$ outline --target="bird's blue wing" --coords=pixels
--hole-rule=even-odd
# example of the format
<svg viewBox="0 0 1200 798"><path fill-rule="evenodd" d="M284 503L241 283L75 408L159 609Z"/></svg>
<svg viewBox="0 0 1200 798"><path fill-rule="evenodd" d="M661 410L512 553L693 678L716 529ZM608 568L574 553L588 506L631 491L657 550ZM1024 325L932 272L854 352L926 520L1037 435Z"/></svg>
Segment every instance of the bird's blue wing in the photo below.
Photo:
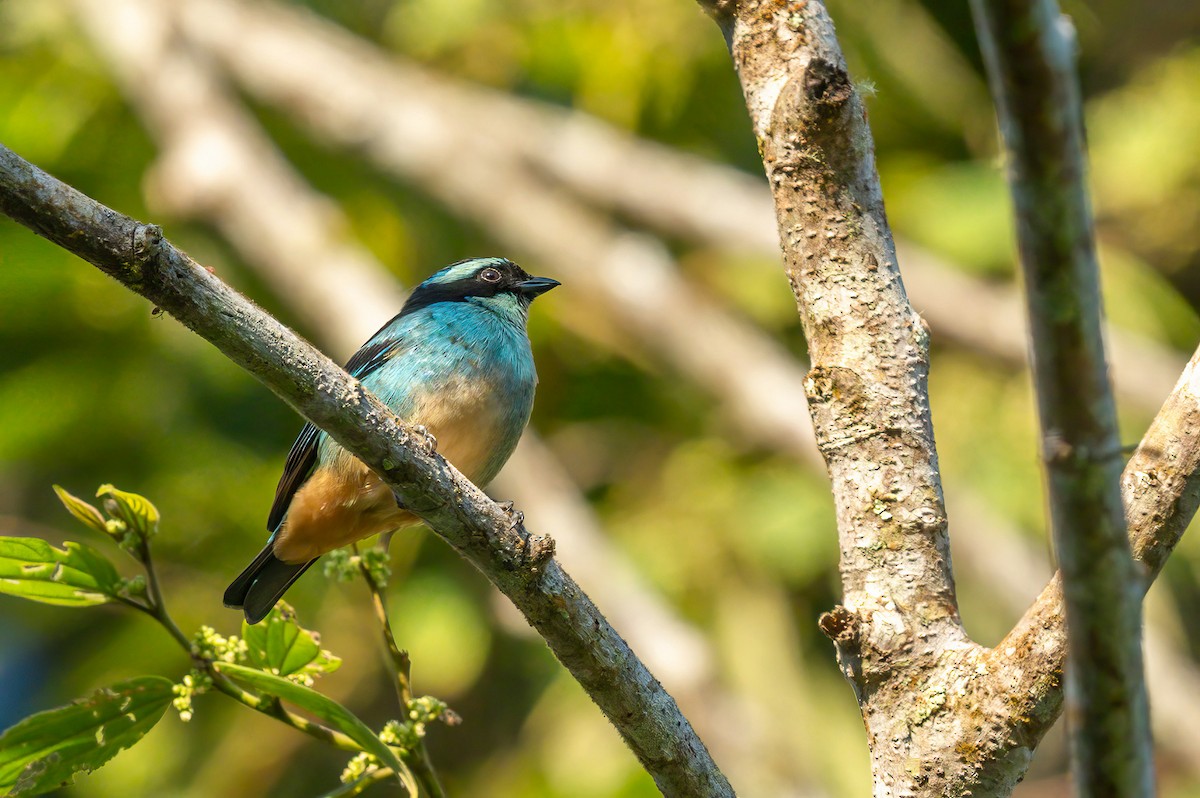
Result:
<svg viewBox="0 0 1200 798"><path fill-rule="evenodd" d="M321 431L310 423L306 423L299 434L286 460L283 473L277 486L275 498L268 518L267 527L268 531L275 531L282 520L295 493L312 472L316 462ZM393 325L389 323L352 356L344 368L354 377L360 380L375 371L392 357L403 345L399 338L384 333Z"/></svg>

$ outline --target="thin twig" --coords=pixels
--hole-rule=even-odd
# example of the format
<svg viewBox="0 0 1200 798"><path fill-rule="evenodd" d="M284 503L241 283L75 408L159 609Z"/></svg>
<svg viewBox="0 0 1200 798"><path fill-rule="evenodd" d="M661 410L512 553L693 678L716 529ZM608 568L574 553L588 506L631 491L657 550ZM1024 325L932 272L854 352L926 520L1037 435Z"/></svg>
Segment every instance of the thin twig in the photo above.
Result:
<svg viewBox="0 0 1200 798"><path fill-rule="evenodd" d="M373 609L381 630L385 651L390 661L402 717L401 722L407 722L413 698L411 686L411 662L408 652L397 645L391 627L384 594L384 585L377 580L376 575L362 557L357 544L353 544L352 548L357 559L359 570L370 593ZM445 798L445 793L428 754L423 737L419 737L409 753L408 763L423 792L434 798Z"/></svg>
<svg viewBox="0 0 1200 798"><path fill-rule="evenodd" d="M341 786L323 794L320 798L347 798L360 795L373 785L386 781L394 776L392 769L381 767L372 770L353 782Z"/></svg>
<svg viewBox="0 0 1200 798"><path fill-rule="evenodd" d="M411 687L411 661L407 651L397 645L391 628L384 597L383 588L376 580L373 574L362 558L357 545L353 544L352 548L358 560L358 567L371 596L371 601L376 618L380 625L385 651L389 659L396 678L395 687L402 712L407 712L409 704L413 698Z"/></svg>
<svg viewBox="0 0 1200 798"><path fill-rule="evenodd" d="M1141 646L1141 581L1131 556L1120 490L1120 442L1101 329L1101 304L1093 225L1087 192L1081 104L1074 67L1074 40L1054 0L971 0L1007 152L1031 331L1033 375L1038 401L1050 512L1066 603L1068 703L1074 778L1080 795L1150 796L1153 792L1153 768Z"/></svg>
<svg viewBox="0 0 1200 798"><path fill-rule="evenodd" d="M362 747L343 733L330 728L289 711L276 698L259 696L243 689L215 669L210 661L204 670L211 678L216 689L246 706L296 729L318 740L331 745L341 750L358 753L362 751Z"/></svg>

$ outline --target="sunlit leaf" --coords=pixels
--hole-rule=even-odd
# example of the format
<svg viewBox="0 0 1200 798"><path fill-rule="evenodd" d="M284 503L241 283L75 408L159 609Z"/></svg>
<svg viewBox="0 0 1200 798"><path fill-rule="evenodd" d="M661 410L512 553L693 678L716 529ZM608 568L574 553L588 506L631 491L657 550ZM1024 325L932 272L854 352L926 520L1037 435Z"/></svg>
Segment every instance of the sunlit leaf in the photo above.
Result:
<svg viewBox="0 0 1200 798"><path fill-rule="evenodd" d="M103 517L97 508L70 493L57 484L52 486L61 502L72 515L90 528L103 534L107 534L107 528Z"/></svg>
<svg viewBox="0 0 1200 798"><path fill-rule="evenodd" d="M146 538L153 536L156 532L160 518L158 510L149 500L140 495L119 490L109 483L98 488L97 496L104 499L105 508L115 517L124 522L128 528L136 531Z"/></svg>
<svg viewBox="0 0 1200 798"><path fill-rule="evenodd" d="M336 670L341 665L341 659L320 648L320 638L317 633L303 628L297 623L293 609L283 601L276 605L262 622L251 625L243 621L242 637L248 647L247 655L249 663L276 675L287 677L298 676L300 682L307 683L311 677Z"/></svg>
<svg viewBox="0 0 1200 798"><path fill-rule="evenodd" d="M77 773L93 771L142 738L159 720L172 699L172 682L156 675L131 679L96 691L89 696L66 706L36 714L21 721L0 735L0 790L10 790L9 796L39 795L71 782Z"/></svg>
<svg viewBox="0 0 1200 798"><path fill-rule="evenodd" d="M66 542L61 550L38 538L0 537L0 593L17 596L45 603L66 606L90 606L107 602L120 591L120 576L114 567L102 554L83 544Z"/></svg>
<svg viewBox="0 0 1200 798"><path fill-rule="evenodd" d="M250 667L218 662L213 665L220 672L258 691L281 698L303 709L344 733L383 764L392 769L408 781L412 779L410 772L395 752L384 743L379 738L365 723L339 703L316 691L284 678Z"/></svg>

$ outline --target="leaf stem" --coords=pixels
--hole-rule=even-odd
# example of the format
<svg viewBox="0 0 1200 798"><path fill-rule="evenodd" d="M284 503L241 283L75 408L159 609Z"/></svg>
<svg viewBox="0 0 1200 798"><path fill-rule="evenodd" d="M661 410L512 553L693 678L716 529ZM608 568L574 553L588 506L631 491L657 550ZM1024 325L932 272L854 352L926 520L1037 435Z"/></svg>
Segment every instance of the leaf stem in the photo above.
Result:
<svg viewBox="0 0 1200 798"><path fill-rule="evenodd" d="M398 646L392 631L383 592L385 586L367 565L355 544L354 549L360 571L371 595L373 609L381 629L385 650L391 662L395 678L395 685L404 721L408 719L413 696L411 686L411 660L407 651ZM421 788L421 792L435 798L445 798L445 794L427 752L423 738L418 738L417 743L410 749L408 763Z"/></svg>
<svg viewBox="0 0 1200 798"><path fill-rule="evenodd" d="M152 616L188 654L199 669L207 675L216 689L244 705L261 713L278 720L312 737L342 750L359 752L363 749L347 735L289 711L274 697L264 697L243 689L213 667L213 659L200 653L171 617L166 607L148 542L143 539L138 550L138 556L147 574L147 604L123 597L117 597L121 603Z"/></svg>
<svg viewBox="0 0 1200 798"><path fill-rule="evenodd" d="M347 735L291 712L284 708L277 698L260 696L242 688L212 667L211 660L205 660L205 672L211 676L215 688L241 703L261 713L278 720L314 738L327 743L338 749L357 753L363 751L362 747Z"/></svg>
<svg viewBox="0 0 1200 798"><path fill-rule="evenodd" d="M340 786L324 794L319 798L347 798L360 795L367 789L375 784L385 781L395 775L391 768L382 767L370 771L355 781Z"/></svg>

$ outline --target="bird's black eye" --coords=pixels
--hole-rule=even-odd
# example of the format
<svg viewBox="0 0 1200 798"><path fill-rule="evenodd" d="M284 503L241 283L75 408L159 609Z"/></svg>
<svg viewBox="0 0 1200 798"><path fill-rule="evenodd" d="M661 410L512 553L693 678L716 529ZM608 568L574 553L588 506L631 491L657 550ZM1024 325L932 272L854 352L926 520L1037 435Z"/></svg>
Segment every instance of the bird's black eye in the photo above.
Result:
<svg viewBox="0 0 1200 798"><path fill-rule="evenodd" d="M478 276L482 280L489 283L498 283L502 278L501 272L495 268L490 267L481 271Z"/></svg>

